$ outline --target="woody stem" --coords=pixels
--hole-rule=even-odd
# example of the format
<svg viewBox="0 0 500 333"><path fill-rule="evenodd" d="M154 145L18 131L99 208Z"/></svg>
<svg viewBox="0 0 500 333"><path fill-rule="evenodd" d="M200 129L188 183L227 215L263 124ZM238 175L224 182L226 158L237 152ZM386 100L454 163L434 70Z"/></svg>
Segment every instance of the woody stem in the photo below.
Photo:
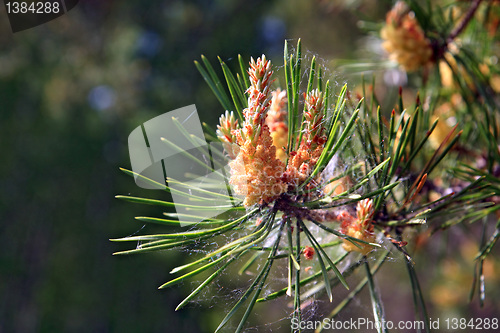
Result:
<svg viewBox="0 0 500 333"><path fill-rule="evenodd" d="M464 30L472 18L477 10L482 0L474 0L472 4L461 23L452 31L446 40L446 46L450 43Z"/></svg>

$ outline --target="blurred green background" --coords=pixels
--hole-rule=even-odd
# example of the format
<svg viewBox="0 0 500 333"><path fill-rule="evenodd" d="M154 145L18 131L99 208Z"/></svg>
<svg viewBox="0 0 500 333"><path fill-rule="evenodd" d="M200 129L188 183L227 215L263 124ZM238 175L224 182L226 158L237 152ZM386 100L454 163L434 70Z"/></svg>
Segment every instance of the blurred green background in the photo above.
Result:
<svg viewBox="0 0 500 333"><path fill-rule="evenodd" d="M192 290L190 284L158 291L157 287L167 280L171 269L185 262L186 254L175 250L151 255L113 257L111 253L128 248L108 240L137 233L144 226L132 218L139 215L153 215L153 209L124 203L114 199L115 194L150 195L136 186L131 178L119 171L119 167L130 167L127 143L128 134L143 122L163 113L194 103L202 120L214 126L223 111L193 64L203 53L215 64L217 55L231 65L239 54L256 57L264 53L280 66L284 39L302 38L304 48L326 60L340 58L354 58L363 35L357 27L359 17L382 20L391 3L347 1L354 11L330 1L273 0L269 1L204 0L180 1L136 1L86 0L65 15L49 23L15 34L11 32L4 6L0 6L0 141L2 149L0 172L0 332L212 332L223 316L225 307L196 305L174 313L175 306ZM271 319L261 315L251 319L261 324L271 320L285 331L290 331L285 317L289 311L285 308L273 311ZM362 314L370 315L368 306ZM222 301L226 307L233 302ZM270 307L285 305L278 302Z"/></svg>

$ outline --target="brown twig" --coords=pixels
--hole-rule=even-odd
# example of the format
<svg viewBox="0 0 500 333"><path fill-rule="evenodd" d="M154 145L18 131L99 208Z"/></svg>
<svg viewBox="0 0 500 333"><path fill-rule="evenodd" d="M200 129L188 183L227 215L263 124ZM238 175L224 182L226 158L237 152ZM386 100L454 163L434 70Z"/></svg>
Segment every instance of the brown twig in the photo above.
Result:
<svg viewBox="0 0 500 333"><path fill-rule="evenodd" d="M446 40L446 46L452 42L466 27L474 15L480 4L483 0L474 0L471 6L466 14L464 18L460 23L450 34Z"/></svg>

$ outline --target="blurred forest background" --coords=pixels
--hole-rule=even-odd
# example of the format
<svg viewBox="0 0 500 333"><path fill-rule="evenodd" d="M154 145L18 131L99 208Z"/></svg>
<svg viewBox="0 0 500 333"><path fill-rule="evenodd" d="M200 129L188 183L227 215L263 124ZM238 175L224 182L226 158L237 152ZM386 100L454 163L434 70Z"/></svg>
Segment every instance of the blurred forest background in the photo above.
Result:
<svg viewBox="0 0 500 333"><path fill-rule="evenodd" d="M148 207L129 205L114 199L115 194L144 194L131 179L119 171L119 167L130 167L127 143L128 134L143 122L163 113L195 103L202 120L214 126L223 110L192 63L203 54L215 64L218 55L229 64L240 53L246 58L264 53L280 66L284 39L302 38L304 47L325 60L364 57L360 50L367 37L358 27L359 18L381 22L392 5L391 1L343 1L350 6L339 6L336 1L267 0L245 1L229 0L139 1L85 0L66 15L46 24L15 34L11 32L4 7L0 5L0 142L2 147L0 171L0 332L169 332L211 332L217 326L224 314L220 307L194 306L174 313L175 306L192 290L190 285L159 291L155 288L164 282L171 268L183 264L186 254L176 251L148 255L113 257L112 253L123 248L108 239L134 234L143 226L132 217L146 213ZM261 316L251 320L267 322L268 318ZM498 308L492 307L486 315L495 313ZM363 313L370 317L370 308L366 307ZM399 308L396 302L387 311ZM458 274L455 267L450 267L452 274ZM458 311L472 311L466 307Z"/></svg>

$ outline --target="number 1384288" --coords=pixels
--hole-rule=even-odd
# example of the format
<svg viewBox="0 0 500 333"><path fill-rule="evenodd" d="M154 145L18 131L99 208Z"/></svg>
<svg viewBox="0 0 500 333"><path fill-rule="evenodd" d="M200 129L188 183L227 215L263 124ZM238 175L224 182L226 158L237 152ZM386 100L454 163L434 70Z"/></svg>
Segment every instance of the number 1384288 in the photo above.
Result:
<svg viewBox="0 0 500 333"><path fill-rule="evenodd" d="M25 2L7 1L5 4L8 14L28 14L26 13L35 14L49 14L53 13L56 14L61 12L60 3L56 1L52 2L51 1L43 2Z"/></svg>
<svg viewBox="0 0 500 333"><path fill-rule="evenodd" d="M499 327L499 322L498 318L474 318L470 319L462 318L448 318L445 320L446 324L446 329L455 331L458 330L489 330L497 330Z"/></svg>

